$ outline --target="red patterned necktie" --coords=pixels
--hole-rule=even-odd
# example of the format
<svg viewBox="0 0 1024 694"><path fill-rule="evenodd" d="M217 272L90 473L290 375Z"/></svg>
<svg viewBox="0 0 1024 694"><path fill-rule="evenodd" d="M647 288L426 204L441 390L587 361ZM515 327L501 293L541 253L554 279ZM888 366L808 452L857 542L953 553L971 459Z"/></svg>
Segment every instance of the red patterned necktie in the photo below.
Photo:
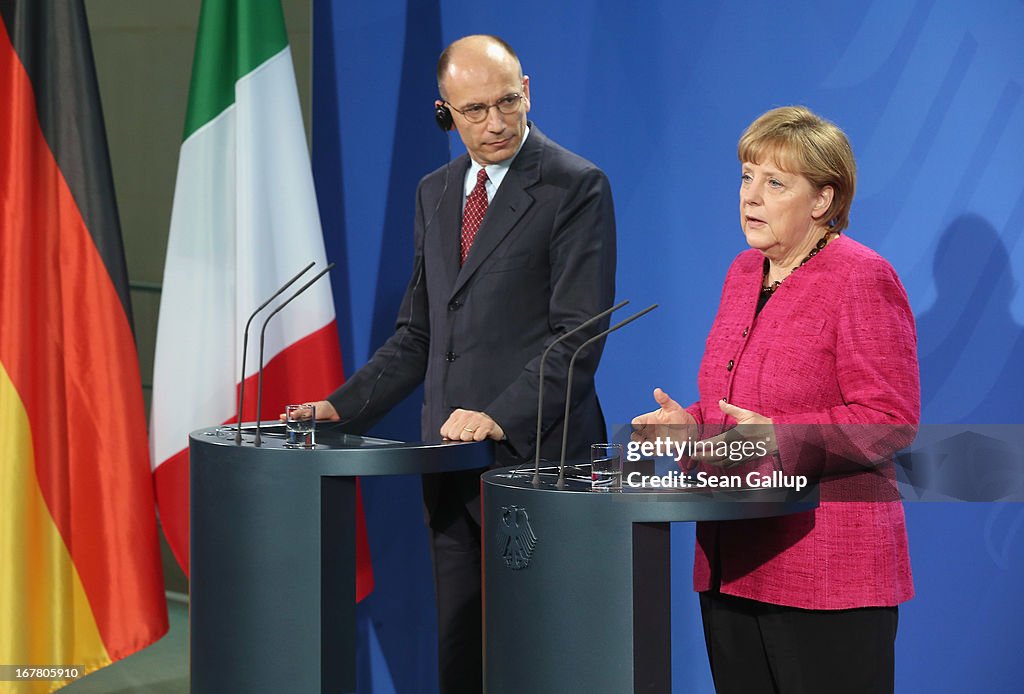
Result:
<svg viewBox="0 0 1024 694"><path fill-rule="evenodd" d="M476 184L467 199L463 216L461 236L461 263L464 263L466 259L488 207L488 201L485 184L488 180L486 170L482 168L478 171Z"/></svg>

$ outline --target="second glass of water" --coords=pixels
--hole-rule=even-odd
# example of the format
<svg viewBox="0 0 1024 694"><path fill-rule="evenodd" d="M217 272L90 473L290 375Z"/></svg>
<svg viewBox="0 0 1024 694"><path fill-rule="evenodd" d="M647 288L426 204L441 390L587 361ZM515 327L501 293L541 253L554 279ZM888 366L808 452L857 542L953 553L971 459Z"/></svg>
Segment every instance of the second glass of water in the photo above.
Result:
<svg viewBox="0 0 1024 694"><path fill-rule="evenodd" d="M613 443L600 443L591 445L592 481L592 490L599 492L618 492L622 490L623 455L623 445Z"/></svg>

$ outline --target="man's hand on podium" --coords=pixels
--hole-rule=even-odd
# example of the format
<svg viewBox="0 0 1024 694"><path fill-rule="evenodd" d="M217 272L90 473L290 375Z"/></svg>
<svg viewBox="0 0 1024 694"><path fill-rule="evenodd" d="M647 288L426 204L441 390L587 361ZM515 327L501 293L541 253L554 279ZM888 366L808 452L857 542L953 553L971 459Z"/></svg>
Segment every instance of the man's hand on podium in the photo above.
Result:
<svg viewBox="0 0 1024 694"><path fill-rule="evenodd" d="M302 408L295 411L299 419L309 419L315 407L316 419L320 421L339 421L340 417L333 405L328 401L323 400L304 404ZM286 415L282 412L279 416L279 420L283 422L286 420Z"/></svg>
<svg viewBox="0 0 1024 694"><path fill-rule="evenodd" d="M484 412L461 409L455 409L440 429L440 435L445 439L457 441L482 441L488 438L498 441L504 440L505 434L500 425Z"/></svg>

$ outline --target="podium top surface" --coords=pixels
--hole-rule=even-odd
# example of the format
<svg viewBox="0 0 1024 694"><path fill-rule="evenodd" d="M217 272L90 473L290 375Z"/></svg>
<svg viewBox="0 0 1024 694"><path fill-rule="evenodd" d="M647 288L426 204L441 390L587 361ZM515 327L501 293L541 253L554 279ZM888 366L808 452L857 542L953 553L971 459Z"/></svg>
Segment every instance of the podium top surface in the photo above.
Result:
<svg viewBox="0 0 1024 694"><path fill-rule="evenodd" d="M782 479L759 479L760 486L749 485L722 487L686 483L678 477L662 476L657 486L632 486L624 481L621 492L596 492L591 490L588 464L571 472L567 466L564 487L557 487L558 473L556 466L542 467L538 485L534 484L533 465L493 469L482 475L485 498L490 490L500 502L517 503L524 500L552 502L607 518L617 516L632 522L658 522L748 519L788 515L812 510L820 504L817 485L810 484L800 489L781 486ZM737 476L742 484L747 481L743 474Z"/></svg>
<svg viewBox="0 0 1024 694"><path fill-rule="evenodd" d="M453 442L449 441L405 442L347 434L329 423L317 424L315 448L293 448L286 446L284 425L277 422L261 423L261 446L255 446L255 423L242 424L242 444L236 443L236 428L234 424L204 428L192 432L189 437L193 464L226 464L239 463L284 466L299 464L327 475L355 476L424 474L485 468L493 464L493 447L491 442Z"/></svg>

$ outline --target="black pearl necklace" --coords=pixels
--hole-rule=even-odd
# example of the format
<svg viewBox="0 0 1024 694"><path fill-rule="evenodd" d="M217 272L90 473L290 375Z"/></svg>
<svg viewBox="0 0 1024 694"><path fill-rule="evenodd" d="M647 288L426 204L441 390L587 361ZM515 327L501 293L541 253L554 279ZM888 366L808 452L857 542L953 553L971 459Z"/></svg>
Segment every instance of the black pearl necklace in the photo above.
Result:
<svg viewBox="0 0 1024 694"><path fill-rule="evenodd" d="M823 236L805 258L795 267L789 272L791 274L804 265L821 251L828 243L831 237L840 235L840 232L829 229ZM771 296L778 288L782 284L783 280L778 280L768 283L768 277L770 261L765 257L763 267L763 278L761 291L762 295Z"/></svg>

